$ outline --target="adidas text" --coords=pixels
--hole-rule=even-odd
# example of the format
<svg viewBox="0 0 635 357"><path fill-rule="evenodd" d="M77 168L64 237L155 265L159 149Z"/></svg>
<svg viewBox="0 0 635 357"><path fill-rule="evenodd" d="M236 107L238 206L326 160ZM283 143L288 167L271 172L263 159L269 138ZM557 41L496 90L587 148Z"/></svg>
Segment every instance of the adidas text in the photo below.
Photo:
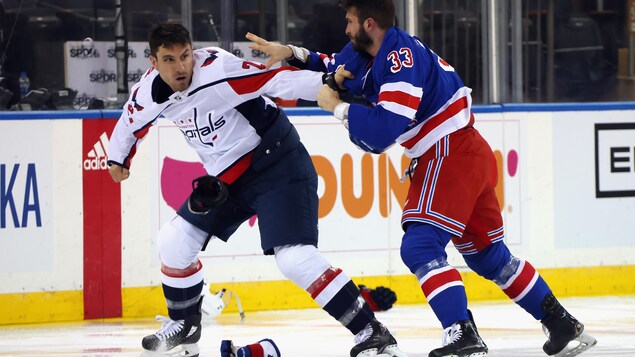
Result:
<svg viewBox="0 0 635 357"><path fill-rule="evenodd" d="M84 160L83 165L84 170L107 170L108 168L107 161L106 157L96 157L96 158Z"/></svg>

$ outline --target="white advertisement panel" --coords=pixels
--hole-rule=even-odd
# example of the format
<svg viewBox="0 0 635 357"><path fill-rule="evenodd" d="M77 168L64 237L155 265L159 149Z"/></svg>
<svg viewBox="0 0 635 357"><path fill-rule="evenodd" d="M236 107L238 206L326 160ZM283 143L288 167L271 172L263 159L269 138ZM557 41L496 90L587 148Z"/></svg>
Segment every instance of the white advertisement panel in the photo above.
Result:
<svg viewBox="0 0 635 357"><path fill-rule="evenodd" d="M632 223L635 212L635 168L634 164L635 132L635 122L629 122L623 111L604 111L595 113L561 112L553 117L554 203L555 246L559 248L589 248L632 247L635 243L635 227ZM606 260L606 264L619 264L621 259L618 255L598 257ZM595 254L603 255L596 249Z"/></svg>
<svg viewBox="0 0 635 357"><path fill-rule="evenodd" d="M117 96L117 67L115 55L115 42L85 40L87 41L69 41L64 44L65 76L65 86L77 90L78 92L75 102L76 109L87 107L92 98L111 98ZM149 58L150 52L147 42L128 42L128 83L129 87L135 84L151 66ZM234 42L233 53L238 57L261 62L266 61L267 56L260 52L248 48L250 42ZM208 42L194 42L194 48L216 46L216 43Z"/></svg>
<svg viewBox="0 0 635 357"><path fill-rule="evenodd" d="M596 183L596 197L635 197L635 121L630 123L603 123L595 124Z"/></svg>
<svg viewBox="0 0 635 357"><path fill-rule="evenodd" d="M521 226L521 181L520 177L526 173L521 172L520 158L523 153L520 146L521 140L521 123L517 116L511 115L504 115L500 113L488 114L477 114L475 127L487 141L494 152L497 161L498 171L498 180L496 192L505 226L505 242L510 246L522 244L523 240Z"/></svg>
<svg viewBox="0 0 635 357"><path fill-rule="evenodd" d="M53 246L53 223L52 219L53 201L53 150L53 126L52 121L0 121L0 142L2 146L0 154L0 273L14 273L44 271L51 269L54 261Z"/></svg>

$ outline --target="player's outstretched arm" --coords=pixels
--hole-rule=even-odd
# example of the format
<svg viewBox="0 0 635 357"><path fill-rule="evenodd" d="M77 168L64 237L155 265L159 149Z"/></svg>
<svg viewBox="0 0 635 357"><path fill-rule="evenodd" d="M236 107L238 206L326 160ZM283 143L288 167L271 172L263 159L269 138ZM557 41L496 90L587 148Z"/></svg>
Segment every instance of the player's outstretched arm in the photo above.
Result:
<svg viewBox="0 0 635 357"><path fill-rule="evenodd" d="M247 39L254 43L248 47L265 53L270 56L269 59L265 65L267 69L276 64L277 63L292 57L294 54L292 50L289 46L283 45L279 43L271 42L256 35L249 32L245 35Z"/></svg>

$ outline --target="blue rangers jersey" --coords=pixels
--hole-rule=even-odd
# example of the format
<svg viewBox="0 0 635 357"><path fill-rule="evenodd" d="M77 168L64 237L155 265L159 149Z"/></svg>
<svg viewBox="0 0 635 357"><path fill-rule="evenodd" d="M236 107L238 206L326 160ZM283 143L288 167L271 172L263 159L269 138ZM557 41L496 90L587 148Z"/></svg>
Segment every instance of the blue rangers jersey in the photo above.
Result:
<svg viewBox="0 0 635 357"><path fill-rule="evenodd" d="M108 151L108 162L128 168L139 144L159 117L169 118L183 134L188 143L198 154L208 174L220 177L227 183L231 183L249 167L254 151L260 143L263 135L274 123L279 116L279 108L269 99L261 95L266 94L275 97L314 100L322 83L322 74L314 72L298 70L292 67L284 67L268 71L263 71L264 65L243 60L219 48L210 47L193 51L194 66L191 84L186 90L174 93L161 78L157 70L150 68L131 89L131 95L113 132ZM303 81L303 86L291 85L299 80Z"/></svg>
<svg viewBox="0 0 635 357"><path fill-rule="evenodd" d="M396 142L404 147L406 156L413 158L419 157L441 138L457 130L473 123L471 91L463 82L452 67L417 38L395 27L391 27L387 31L375 59L366 53L354 51L350 42L342 51L331 56L311 51L306 64L296 60L289 61L292 65L317 71L330 72L336 70L338 66L343 65L356 76L354 80L344 80L344 86L354 94L362 97L371 103L371 107L360 104L351 104L348 113L348 123L351 140L363 149L372 152L382 152Z"/></svg>

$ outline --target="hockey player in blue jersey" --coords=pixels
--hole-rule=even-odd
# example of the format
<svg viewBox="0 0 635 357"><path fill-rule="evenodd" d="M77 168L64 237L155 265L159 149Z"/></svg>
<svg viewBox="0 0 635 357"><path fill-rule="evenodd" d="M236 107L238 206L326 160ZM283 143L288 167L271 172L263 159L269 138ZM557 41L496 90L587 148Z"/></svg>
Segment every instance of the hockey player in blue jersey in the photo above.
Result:
<svg viewBox="0 0 635 357"><path fill-rule="evenodd" d="M495 158L490 147L473 126L471 90L465 86L453 67L419 40L394 26L395 12L392 0L343 0L339 2L346 11L346 33L352 41L340 52L330 56L298 47L272 43L251 34L246 37L255 43L251 47L269 54L268 66L286 58L288 63L301 68L330 73L324 77L327 84L318 92L318 104L339 119L349 131L350 140L365 151L379 154L395 143L401 145L412 162L407 173L411 182L401 221L404 234L401 246L401 259L416 277L427 300L444 329L443 346L429 352L430 357L454 356L465 357L487 356L488 348L479 335L467 306L467 299L460 273L448 263L445 247L451 241L472 270L495 283L516 303L542 323L548 339L542 348L547 355L564 356L577 355L595 344L595 339L584 332L584 326L562 307L546 283L530 263L511 254L504 241L503 221L494 189L498 178ZM304 86L301 79L294 84Z"/></svg>
<svg viewBox="0 0 635 357"><path fill-rule="evenodd" d="M159 317L163 324L158 331L142 339L142 346L145 350L162 352L197 343L201 335L201 295L204 284L203 265L197 257L211 239L228 240L240 225L254 215L258 214L261 245L264 254L273 255L280 271L290 280L306 291L323 309L353 334L355 345L350 352L351 357L383 355L400 357L404 356L390 332L380 323L354 283L341 269L331 266L318 250L318 214L317 175L309 155L301 142L297 132L284 113L264 94L291 99L299 98L314 100L322 83L322 74L289 67L264 72L262 64L243 60L220 48L193 49L189 33L182 25L163 23L151 30L149 40L152 66L132 88L130 97L112 135L108 152L109 173L117 183L130 178L132 160L137 148L152 125L162 116L170 120L183 132L185 141L196 151L208 174L194 180L192 193L171 220L161 226L157 243L161 265L161 280L169 317ZM298 88L289 84L299 78L305 80L306 87Z"/></svg>

